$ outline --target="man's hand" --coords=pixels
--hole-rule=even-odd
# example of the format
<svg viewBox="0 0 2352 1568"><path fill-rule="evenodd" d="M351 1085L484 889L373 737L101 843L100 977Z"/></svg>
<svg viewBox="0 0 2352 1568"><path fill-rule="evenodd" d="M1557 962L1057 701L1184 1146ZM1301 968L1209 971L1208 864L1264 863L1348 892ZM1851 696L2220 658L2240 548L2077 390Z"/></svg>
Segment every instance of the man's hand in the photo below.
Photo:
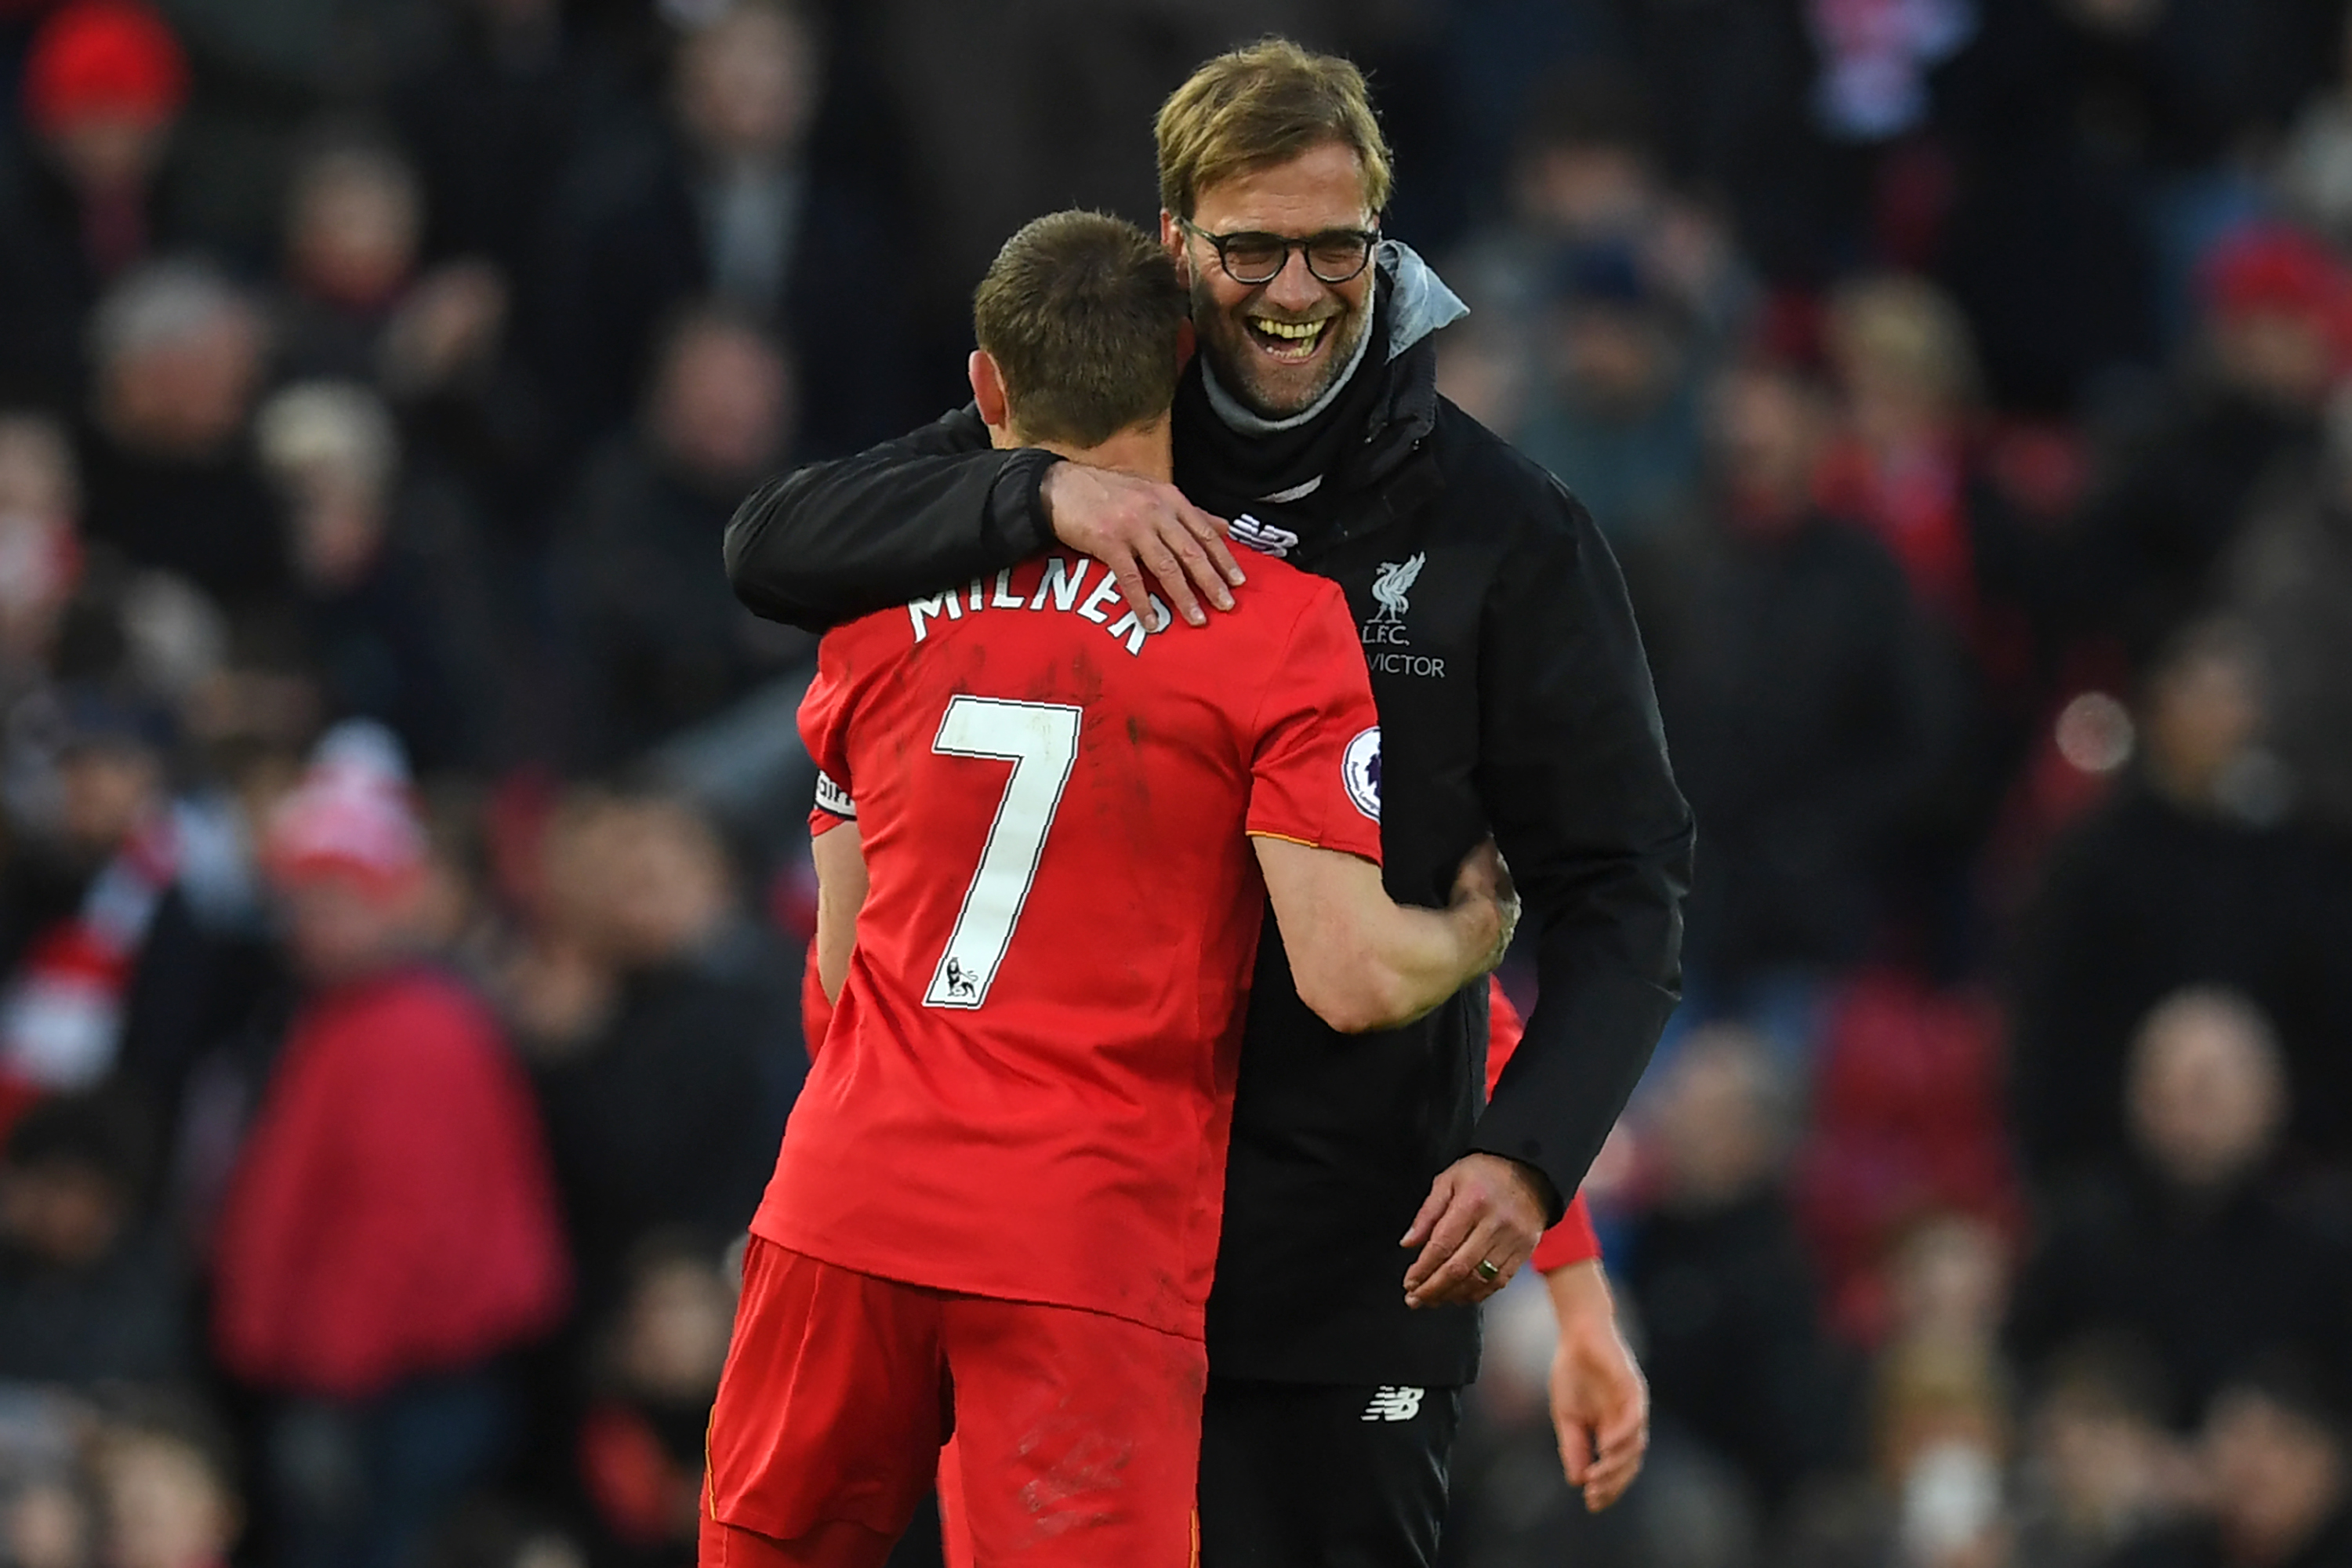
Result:
<svg viewBox="0 0 2352 1568"><path fill-rule="evenodd" d="M1543 1230L1548 1206L1541 1177L1522 1164L1497 1155L1474 1152L1442 1172L1400 1245L1422 1248L1404 1277L1407 1304L1413 1308L1482 1301L1504 1287L1530 1255Z"/></svg>
<svg viewBox="0 0 2352 1568"><path fill-rule="evenodd" d="M1508 950L1521 913L1520 902L1507 865L1491 837L1475 848L1462 862L1451 893L1451 907L1456 910L1470 907L1491 908L1496 921L1492 942L1476 973L1487 973L1499 964Z"/></svg>
<svg viewBox="0 0 2352 1568"><path fill-rule="evenodd" d="M1618 1326L1613 1299L1598 1259L1555 1270L1545 1277L1559 1322L1559 1336L1549 1376L1549 1404L1567 1480L1580 1489L1587 1510L1598 1513L1616 1501L1640 1473L1648 1443L1649 1392L1643 1376Z"/></svg>
<svg viewBox="0 0 2352 1568"><path fill-rule="evenodd" d="M1174 486L1071 461L1054 463L1045 476L1039 494L1051 529L1060 542L1104 563L1113 574L1127 605L1145 626L1158 629L1161 612L1153 605L1146 574L1190 625L1205 625L1202 597L1223 611L1234 606L1230 589L1246 581L1226 542L1226 523L1192 505Z"/></svg>

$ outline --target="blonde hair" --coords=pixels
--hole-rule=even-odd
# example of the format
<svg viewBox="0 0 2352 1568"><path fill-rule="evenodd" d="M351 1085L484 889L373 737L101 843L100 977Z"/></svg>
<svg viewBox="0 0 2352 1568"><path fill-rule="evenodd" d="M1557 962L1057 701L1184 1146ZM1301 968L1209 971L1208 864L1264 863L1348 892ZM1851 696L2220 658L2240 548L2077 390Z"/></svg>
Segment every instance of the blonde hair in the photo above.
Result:
<svg viewBox="0 0 2352 1568"><path fill-rule="evenodd" d="M1927 279L1906 274L1887 274L1853 280L1837 289L1829 304L1828 336L1839 360L1865 361L1954 406L1970 404L1979 396L1980 374L1970 329L1958 307L1947 293Z"/></svg>
<svg viewBox="0 0 2352 1568"><path fill-rule="evenodd" d="M1372 109L1365 79L1357 67L1343 58L1315 54L1286 39L1271 37L1204 62L1161 106L1155 125L1162 208L1176 216L1190 218L1201 192L1232 176L1278 164L1321 145L1336 143L1350 148L1360 158L1366 207L1376 216L1387 206L1392 178L1390 151Z"/></svg>

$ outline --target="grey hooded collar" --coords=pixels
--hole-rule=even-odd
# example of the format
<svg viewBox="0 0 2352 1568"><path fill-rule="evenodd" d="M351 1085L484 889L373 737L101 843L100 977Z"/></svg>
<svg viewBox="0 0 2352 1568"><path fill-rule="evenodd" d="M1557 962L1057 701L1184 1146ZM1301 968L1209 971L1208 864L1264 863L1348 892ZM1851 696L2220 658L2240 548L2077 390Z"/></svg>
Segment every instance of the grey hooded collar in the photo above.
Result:
<svg viewBox="0 0 2352 1568"><path fill-rule="evenodd" d="M1468 314L1468 308L1415 251L1401 241L1384 238L1378 248L1374 288L1392 290L1386 359L1391 362L1423 339ZM1301 412L1280 420L1269 420L1244 406L1223 387L1204 356L1202 363L1203 387L1212 408L1227 426L1242 435L1267 435L1297 428L1324 413L1357 373L1370 343L1370 332L1360 337L1349 363L1321 397Z"/></svg>

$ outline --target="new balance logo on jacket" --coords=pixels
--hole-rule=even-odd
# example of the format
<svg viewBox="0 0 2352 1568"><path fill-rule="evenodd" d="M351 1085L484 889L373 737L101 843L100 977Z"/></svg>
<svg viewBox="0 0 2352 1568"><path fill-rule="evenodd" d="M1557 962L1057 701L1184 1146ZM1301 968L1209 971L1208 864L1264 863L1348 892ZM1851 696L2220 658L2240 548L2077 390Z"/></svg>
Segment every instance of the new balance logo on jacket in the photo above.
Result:
<svg viewBox="0 0 2352 1568"><path fill-rule="evenodd" d="M1360 1419L1365 1422L1400 1422L1411 1420L1419 1414L1425 1392L1423 1387L1382 1385L1376 1389Z"/></svg>

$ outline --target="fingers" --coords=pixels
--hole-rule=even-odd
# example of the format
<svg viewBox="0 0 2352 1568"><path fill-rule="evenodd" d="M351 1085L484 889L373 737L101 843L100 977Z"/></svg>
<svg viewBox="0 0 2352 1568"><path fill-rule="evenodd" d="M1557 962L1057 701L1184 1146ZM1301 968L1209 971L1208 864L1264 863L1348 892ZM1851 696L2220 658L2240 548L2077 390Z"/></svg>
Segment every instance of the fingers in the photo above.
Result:
<svg viewBox="0 0 2352 1568"><path fill-rule="evenodd" d="M1572 1474L1570 1479L1583 1487L1587 1510L1597 1512L1613 1504L1637 1477L1645 1459L1648 1438L1646 1399L1637 1396L1603 1424L1596 1436L1597 1457L1580 1483Z"/></svg>
<svg viewBox="0 0 2352 1568"><path fill-rule="evenodd" d="M1482 1214L1475 1194L1463 1191L1459 1183L1448 1184L1445 1201L1429 1228L1422 1250L1408 1268L1404 1281L1409 1300L1455 1253L1475 1228Z"/></svg>
<svg viewBox="0 0 2352 1568"><path fill-rule="evenodd" d="M1179 520L1199 543L1204 554L1221 579L1234 587L1246 583L1246 575L1234 555L1228 542L1229 531L1223 521L1187 502L1178 508Z"/></svg>
<svg viewBox="0 0 2352 1568"><path fill-rule="evenodd" d="M1487 1214L1473 1226L1456 1247L1416 1286L1408 1274L1407 1304L1417 1307L1481 1302L1507 1284L1530 1250L1514 1236L1512 1227L1498 1215ZM1433 1249L1445 1235L1446 1224L1442 1220L1430 1246ZM1479 1270L1481 1262L1492 1265L1491 1278Z"/></svg>
<svg viewBox="0 0 2352 1568"><path fill-rule="evenodd" d="M1554 1425L1564 1473L1570 1485L1580 1489L1586 1487L1594 1473L1596 1464L1589 1432L1584 1423L1575 1415L1554 1409Z"/></svg>
<svg viewBox="0 0 2352 1568"><path fill-rule="evenodd" d="M1209 545L1201 539L1187 510L1181 510L1174 513L1174 525L1163 531L1162 542L1202 595L1223 611L1232 609L1234 603L1226 570L1230 563L1230 553L1226 552L1226 563L1223 566L1213 557ZM1213 542L1222 550L1222 539Z"/></svg>
<svg viewBox="0 0 2352 1568"><path fill-rule="evenodd" d="M1176 610L1190 625L1200 626L1206 624L1206 616L1184 571L1157 534L1147 533L1136 544L1135 556L1142 570L1164 590ZM1158 615L1150 603L1148 584L1128 595L1129 606L1148 627L1158 626Z"/></svg>
<svg viewBox="0 0 2352 1568"><path fill-rule="evenodd" d="M1593 1465L1581 1485L1588 1511L1598 1512L1610 1507L1622 1498L1640 1473L1646 1452L1645 1434L1641 1445L1613 1455L1605 1455Z"/></svg>
<svg viewBox="0 0 2352 1568"><path fill-rule="evenodd" d="M1450 1170L1440 1173L1433 1184L1432 1190L1399 1244L1402 1247L1416 1247L1426 1241L1432 1229L1447 1207L1454 1185L1454 1173Z"/></svg>
<svg viewBox="0 0 2352 1568"><path fill-rule="evenodd" d="M1204 604L1224 611L1234 607L1231 589L1245 580L1226 542L1223 522L1191 504L1171 485L1075 464L1055 465L1046 478L1049 521L1060 541L1109 563L1127 605L1144 625L1158 629L1161 616L1151 601L1150 587L1155 583L1175 613L1193 626L1206 625Z"/></svg>

